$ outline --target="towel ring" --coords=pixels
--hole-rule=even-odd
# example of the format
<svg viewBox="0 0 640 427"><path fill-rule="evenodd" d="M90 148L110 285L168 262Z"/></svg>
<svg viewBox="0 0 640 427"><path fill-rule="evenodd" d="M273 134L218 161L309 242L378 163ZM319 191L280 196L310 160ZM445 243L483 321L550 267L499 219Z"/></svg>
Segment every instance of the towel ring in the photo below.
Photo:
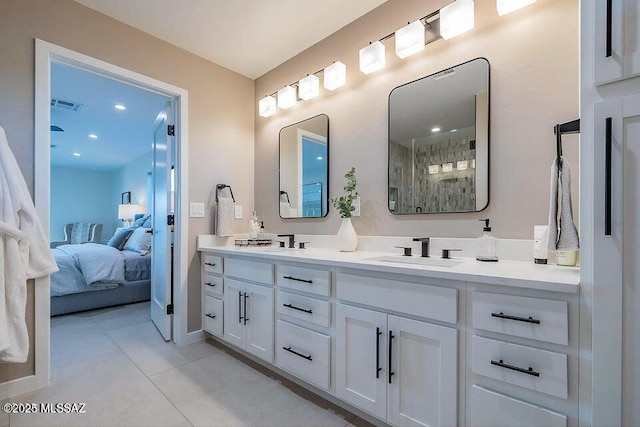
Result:
<svg viewBox="0 0 640 427"><path fill-rule="evenodd" d="M235 200L231 186L226 184L217 184L216 187L216 195L215 199L217 204L219 200L219 194L223 189L228 188L229 188L233 202L235 203Z"/></svg>

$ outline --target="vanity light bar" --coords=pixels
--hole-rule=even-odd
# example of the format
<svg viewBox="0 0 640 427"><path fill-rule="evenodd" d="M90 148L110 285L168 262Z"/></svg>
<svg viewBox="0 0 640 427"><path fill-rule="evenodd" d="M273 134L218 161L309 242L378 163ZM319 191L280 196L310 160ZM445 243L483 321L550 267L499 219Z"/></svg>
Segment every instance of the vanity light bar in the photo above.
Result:
<svg viewBox="0 0 640 427"><path fill-rule="evenodd" d="M264 97L258 101L258 110L261 117L269 117L273 115L277 112L276 106L282 109L286 109L290 108L298 102L298 99L305 100L311 99L319 95L319 81L318 74L324 73L324 87L328 90L334 90L342 86L346 83L346 65L339 61L334 61L331 65L308 75L300 80L285 86L281 89Z"/></svg>

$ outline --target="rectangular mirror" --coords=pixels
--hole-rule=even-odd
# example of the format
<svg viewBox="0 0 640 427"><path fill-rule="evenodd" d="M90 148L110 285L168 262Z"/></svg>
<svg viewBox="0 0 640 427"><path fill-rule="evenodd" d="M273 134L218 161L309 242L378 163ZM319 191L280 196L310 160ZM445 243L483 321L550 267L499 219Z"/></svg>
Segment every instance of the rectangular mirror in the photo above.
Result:
<svg viewBox="0 0 640 427"><path fill-rule="evenodd" d="M472 212L484 210L489 202L489 62L483 58L478 58L395 88L389 94L388 209L394 214Z"/></svg>
<svg viewBox="0 0 640 427"><path fill-rule="evenodd" d="M329 145L329 119L327 115L321 114L298 123L282 128L279 137L279 144L280 218L317 218L326 216L328 207Z"/></svg>

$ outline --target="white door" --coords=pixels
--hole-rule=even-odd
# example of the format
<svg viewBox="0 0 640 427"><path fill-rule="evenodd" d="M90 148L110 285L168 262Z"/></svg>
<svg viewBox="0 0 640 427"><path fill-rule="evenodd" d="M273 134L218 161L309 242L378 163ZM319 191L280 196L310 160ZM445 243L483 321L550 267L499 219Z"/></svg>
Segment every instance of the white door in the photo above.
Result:
<svg viewBox="0 0 640 427"><path fill-rule="evenodd" d="M153 189L152 209L151 210L153 227L152 242L151 309L151 319L167 342L172 339L172 261L170 235L170 231L167 221L170 208L170 174L172 162L172 147L174 143L174 137L169 135L168 125L173 125L173 119L172 102L167 102L164 110L159 113L154 126L152 149L153 157L152 169Z"/></svg>
<svg viewBox="0 0 640 427"><path fill-rule="evenodd" d="M393 425L412 426L457 426L457 333L456 329L388 315L388 329L392 335L389 367L394 373L388 386L388 407L387 418Z"/></svg>
<svg viewBox="0 0 640 427"><path fill-rule="evenodd" d="M241 282L230 279L225 279L224 284L224 305L223 309L224 323L224 331L223 338L228 342L242 348L244 343L244 327L243 323L244 319L242 307L244 302L245 284Z"/></svg>
<svg viewBox="0 0 640 427"><path fill-rule="evenodd" d="M388 350L387 342L387 315L379 312L348 306L336 303L336 394L342 399L385 420L387 403L386 386L390 378L386 366Z"/></svg>
<svg viewBox="0 0 640 427"><path fill-rule="evenodd" d="M595 41L595 49L594 53L595 65L595 81L596 85L612 82L623 78L624 74L624 28L623 24L624 2L628 0L611 0L610 2L603 0L588 1L589 7L595 8L595 21L594 25Z"/></svg>
<svg viewBox="0 0 640 427"><path fill-rule="evenodd" d="M250 353L263 359L269 362L273 362L274 348L274 293L273 288L250 284L246 284L246 289L243 299L243 307L244 317L243 322L245 329L245 350Z"/></svg>

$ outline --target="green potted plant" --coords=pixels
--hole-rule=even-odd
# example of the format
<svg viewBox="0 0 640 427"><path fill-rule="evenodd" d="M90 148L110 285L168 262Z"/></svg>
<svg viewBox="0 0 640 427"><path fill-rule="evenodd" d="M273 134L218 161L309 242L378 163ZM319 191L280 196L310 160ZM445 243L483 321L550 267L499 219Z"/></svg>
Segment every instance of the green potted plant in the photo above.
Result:
<svg viewBox="0 0 640 427"><path fill-rule="evenodd" d="M356 190L356 186L357 182L355 174L356 170L353 166L350 171L345 174L345 178L347 179L347 183L343 188L346 194L335 198L331 199L332 204L339 212L342 219L342 223L337 235L338 239L338 247L340 251L346 252L350 252L356 249L358 241L356 232L351 221L352 214L355 209L354 203L358 198L358 194Z"/></svg>

